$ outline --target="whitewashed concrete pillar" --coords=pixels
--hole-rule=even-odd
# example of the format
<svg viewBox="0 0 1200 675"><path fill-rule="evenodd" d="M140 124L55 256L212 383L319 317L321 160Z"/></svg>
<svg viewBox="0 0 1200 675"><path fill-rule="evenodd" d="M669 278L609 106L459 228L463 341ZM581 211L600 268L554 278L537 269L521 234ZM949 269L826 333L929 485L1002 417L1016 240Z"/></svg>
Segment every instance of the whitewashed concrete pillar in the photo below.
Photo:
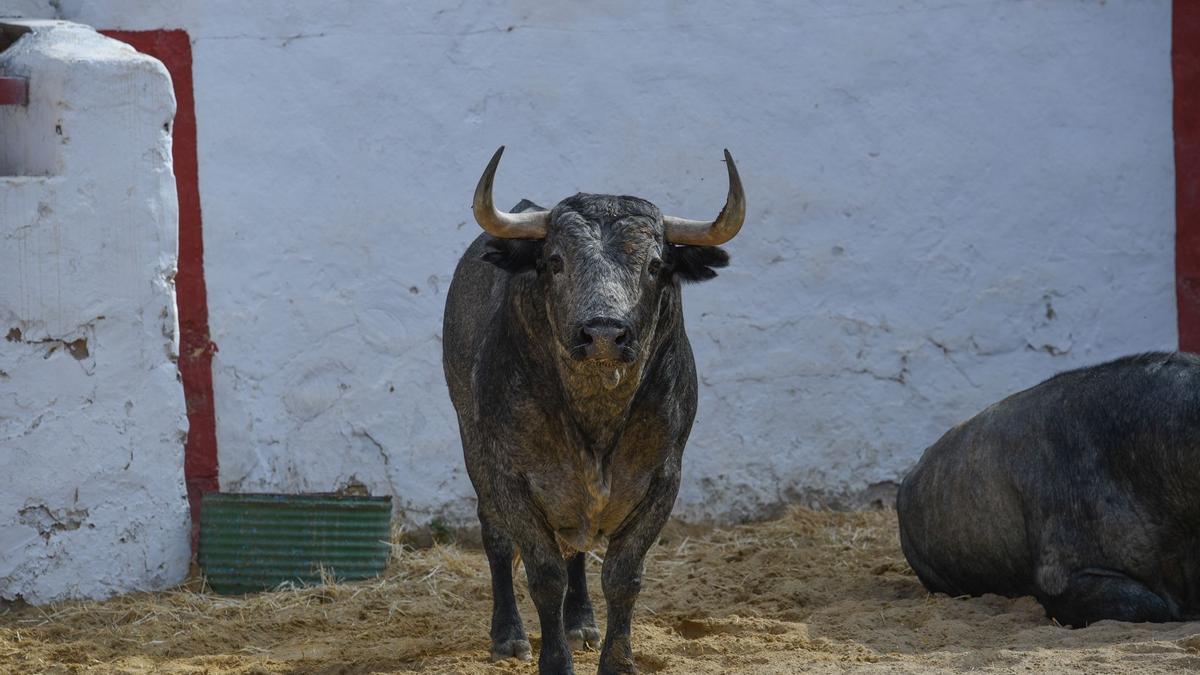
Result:
<svg viewBox="0 0 1200 675"><path fill-rule="evenodd" d="M55 21L7 22L6 33L26 32L0 54L0 75L29 78L28 106L0 106L0 375L0 602L22 599L33 604L69 598L100 598L131 590L161 588L184 578L189 563L189 524L183 472L183 450L187 427L182 387L177 374L177 324L173 283L177 248L177 205L169 134L176 104L168 73L161 63L85 26Z"/></svg>

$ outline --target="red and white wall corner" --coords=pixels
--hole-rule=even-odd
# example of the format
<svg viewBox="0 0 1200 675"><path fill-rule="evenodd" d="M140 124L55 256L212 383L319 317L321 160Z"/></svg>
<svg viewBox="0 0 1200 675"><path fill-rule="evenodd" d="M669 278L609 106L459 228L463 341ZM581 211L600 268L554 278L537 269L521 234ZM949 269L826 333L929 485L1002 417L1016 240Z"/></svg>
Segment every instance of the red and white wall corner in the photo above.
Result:
<svg viewBox="0 0 1200 675"><path fill-rule="evenodd" d="M204 250L197 156L197 134L193 86L191 42L186 31L179 29L142 31L100 30L102 34L129 44L139 51L161 61L171 76L176 100L176 110L172 131L172 156L179 203L179 224L178 269L175 280L180 332L178 365L182 380L188 420L188 431L184 459L184 471L193 525L191 539L194 549L198 541L200 498L203 493L218 490L218 463L211 363L216 346L210 339L206 290L204 275Z"/></svg>

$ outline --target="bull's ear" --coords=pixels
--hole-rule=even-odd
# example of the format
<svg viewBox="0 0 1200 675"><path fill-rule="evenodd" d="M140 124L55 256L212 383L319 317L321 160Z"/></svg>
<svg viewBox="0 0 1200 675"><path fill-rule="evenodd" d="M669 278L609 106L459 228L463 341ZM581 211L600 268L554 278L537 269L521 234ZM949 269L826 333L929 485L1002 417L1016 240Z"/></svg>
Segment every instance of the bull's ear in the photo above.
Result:
<svg viewBox="0 0 1200 675"><path fill-rule="evenodd" d="M542 254L544 241L539 240L492 239L487 244L481 259L514 274L530 270L535 268ZM523 199L510 210L511 214L529 211L541 211L546 209L527 199Z"/></svg>
<svg viewBox="0 0 1200 675"><path fill-rule="evenodd" d="M685 283L704 281L718 276L715 268L725 268L729 263L730 257L724 249L710 246L670 245L668 255L668 263L670 271Z"/></svg>
<svg viewBox="0 0 1200 675"><path fill-rule="evenodd" d="M535 269L541 257L544 244L544 240L498 239L493 238L486 243L485 250L481 255L481 259L509 272L515 274Z"/></svg>

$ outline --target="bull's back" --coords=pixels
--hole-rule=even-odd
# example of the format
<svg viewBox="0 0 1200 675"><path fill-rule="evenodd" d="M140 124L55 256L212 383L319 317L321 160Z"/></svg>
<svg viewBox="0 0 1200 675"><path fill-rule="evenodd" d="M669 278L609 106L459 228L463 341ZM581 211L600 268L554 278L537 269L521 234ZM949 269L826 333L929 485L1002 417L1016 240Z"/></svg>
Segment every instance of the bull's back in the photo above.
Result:
<svg viewBox="0 0 1200 675"><path fill-rule="evenodd" d="M905 555L930 589L953 594L1003 593L1011 595L1032 593L1049 578L1089 566L1151 574L1164 555L1178 557L1179 534L1167 524L1200 517L1200 391L1200 357L1178 354L1145 354L1065 373L1005 399L949 432L931 447L902 485L897 504Z"/></svg>

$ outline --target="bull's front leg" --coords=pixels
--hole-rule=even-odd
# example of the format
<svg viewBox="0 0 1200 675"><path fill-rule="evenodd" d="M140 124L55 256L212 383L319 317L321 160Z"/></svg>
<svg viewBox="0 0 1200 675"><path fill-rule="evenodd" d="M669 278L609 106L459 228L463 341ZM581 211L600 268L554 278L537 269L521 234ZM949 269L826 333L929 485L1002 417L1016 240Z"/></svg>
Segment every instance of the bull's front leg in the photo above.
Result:
<svg viewBox="0 0 1200 675"><path fill-rule="evenodd" d="M600 634L595 622L593 608L588 594L586 578L586 553L577 553L568 561L568 586L564 609L564 621L568 641L573 650L578 651L598 648L600 641Z"/></svg>
<svg viewBox="0 0 1200 675"><path fill-rule="evenodd" d="M538 663L540 675L560 675L573 674L573 662L570 648L564 628L563 609L567 586L567 571L565 561L551 538L549 547L540 542L520 546L527 574L530 595L538 612L542 638Z"/></svg>
<svg viewBox="0 0 1200 675"><path fill-rule="evenodd" d="M631 518L626 528L610 539L602 570L602 584L607 606L607 627L601 651L598 672L602 675L621 673L636 673L630 638L631 623L634 606L640 590L644 557L657 538L669 516L678 490L679 476L677 469L670 475L660 475L651 487L642 511Z"/></svg>
<svg viewBox="0 0 1200 675"><path fill-rule="evenodd" d="M515 600L512 579L514 548L512 541L498 529L481 509L479 515L483 544L488 559L492 580L493 610L490 635L491 639L490 655L493 661L509 658L530 660L531 650Z"/></svg>

